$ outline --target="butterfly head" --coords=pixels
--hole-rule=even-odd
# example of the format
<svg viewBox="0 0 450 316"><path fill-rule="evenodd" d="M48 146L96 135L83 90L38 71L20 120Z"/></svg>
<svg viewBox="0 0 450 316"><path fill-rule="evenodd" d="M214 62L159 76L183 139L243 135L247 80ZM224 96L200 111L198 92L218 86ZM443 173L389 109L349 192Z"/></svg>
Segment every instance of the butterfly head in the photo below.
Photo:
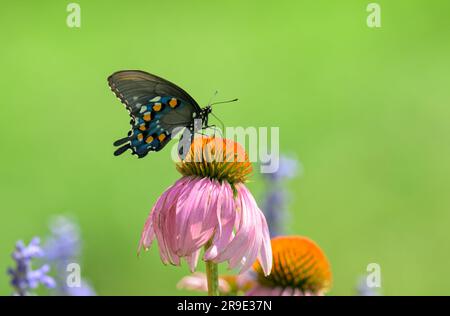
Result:
<svg viewBox="0 0 450 316"><path fill-rule="evenodd" d="M220 122L222 126L222 130L224 129L224 125L222 121L215 115L212 112L212 106L216 104L220 104L234 102L239 100L236 97L235 99L224 101L211 103L211 102L205 107L202 110L201 108L200 117L202 119L203 127L210 127L208 124L208 115L211 114Z"/></svg>
<svg viewBox="0 0 450 316"><path fill-rule="evenodd" d="M212 112L212 107L210 105L206 106L206 107L202 109L202 113L205 117L206 116Z"/></svg>
<svg viewBox="0 0 450 316"><path fill-rule="evenodd" d="M200 113L200 117L202 120L204 126L207 127L208 125L208 116L212 111L210 104L202 109Z"/></svg>

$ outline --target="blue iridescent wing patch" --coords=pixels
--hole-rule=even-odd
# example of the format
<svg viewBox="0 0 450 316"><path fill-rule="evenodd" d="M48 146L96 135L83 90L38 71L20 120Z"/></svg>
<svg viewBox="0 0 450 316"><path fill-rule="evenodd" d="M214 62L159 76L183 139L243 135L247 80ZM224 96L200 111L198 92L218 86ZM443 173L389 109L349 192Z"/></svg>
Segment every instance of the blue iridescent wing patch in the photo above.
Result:
<svg viewBox="0 0 450 316"><path fill-rule="evenodd" d="M118 140L113 144L116 146L122 146L113 153L118 156L129 149L140 158L144 157L151 151L160 151L171 139L172 133L177 128L181 128L185 127L192 130L195 118L200 116L201 110L196 101L183 90L174 84L162 78L140 71L120 71L112 75L108 78L108 82L112 90L126 107L130 114L131 118L131 129L126 137Z"/></svg>
<svg viewBox="0 0 450 316"><path fill-rule="evenodd" d="M130 149L140 157L144 156L150 151L160 151L170 140L175 128L189 125L195 112L189 111L187 103L174 97L163 97L157 96L148 103L142 106L139 112L132 116L131 124L132 126L129 136L115 143L118 147L125 142L125 146L118 149L115 154L120 154L125 150Z"/></svg>

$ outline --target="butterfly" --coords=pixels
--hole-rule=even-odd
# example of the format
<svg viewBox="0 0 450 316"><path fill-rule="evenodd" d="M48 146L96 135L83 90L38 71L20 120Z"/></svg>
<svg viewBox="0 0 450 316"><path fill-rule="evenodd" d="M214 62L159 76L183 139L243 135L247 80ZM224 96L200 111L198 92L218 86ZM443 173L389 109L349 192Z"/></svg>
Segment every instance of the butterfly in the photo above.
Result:
<svg viewBox="0 0 450 316"><path fill-rule="evenodd" d="M209 127L208 122L208 116L211 112L211 105L201 108L191 96L180 87L158 76L139 70L126 70L113 73L107 80L111 89L128 110L131 118L131 129L128 133L128 136L115 141L113 146L120 146L114 153L116 157L129 149L140 158L145 157L151 151L159 151L165 147L176 133L184 128L188 135L191 143L195 133L200 129ZM179 154L183 156L183 148L179 146ZM184 143L180 138L180 145ZM183 133L182 138L186 135Z"/></svg>

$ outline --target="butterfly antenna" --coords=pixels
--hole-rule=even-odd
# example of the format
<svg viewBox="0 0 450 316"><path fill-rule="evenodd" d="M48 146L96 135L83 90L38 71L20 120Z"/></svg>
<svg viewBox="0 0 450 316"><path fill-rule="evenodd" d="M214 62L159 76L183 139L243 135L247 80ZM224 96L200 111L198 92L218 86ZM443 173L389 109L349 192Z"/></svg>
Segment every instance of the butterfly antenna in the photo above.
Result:
<svg viewBox="0 0 450 316"><path fill-rule="evenodd" d="M212 95L208 103L208 106L211 106L212 104L212 100L217 96L218 92L218 90L215 90L214 94Z"/></svg>
<svg viewBox="0 0 450 316"><path fill-rule="evenodd" d="M210 108L212 105L228 103L234 102L238 101L238 98L235 98L235 99L223 101L211 103L209 104ZM222 133L225 129L225 125L223 121L217 116L212 112L210 112L211 115L218 120L221 125L221 127Z"/></svg>
<svg viewBox="0 0 450 316"><path fill-rule="evenodd" d="M238 101L238 98L236 98L234 99L225 101L215 102L210 104L210 106L218 104L229 103Z"/></svg>

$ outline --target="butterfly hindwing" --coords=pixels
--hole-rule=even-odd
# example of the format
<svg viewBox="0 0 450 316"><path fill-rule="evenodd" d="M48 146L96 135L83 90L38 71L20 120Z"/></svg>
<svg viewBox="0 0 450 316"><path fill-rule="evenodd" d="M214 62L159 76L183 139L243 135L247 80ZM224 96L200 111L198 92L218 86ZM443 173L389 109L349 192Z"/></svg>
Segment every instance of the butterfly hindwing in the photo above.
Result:
<svg viewBox="0 0 450 316"><path fill-rule="evenodd" d="M129 136L116 142L115 145L124 145L116 151L116 155L122 154L125 150L130 149L140 157L144 157L150 151L159 151L168 143L175 132L179 132L175 128L181 128L189 125L195 112L192 111L192 108L188 107L186 102L173 97L161 97L157 96L145 105L141 107L139 112L132 114L131 130Z"/></svg>
<svg viewBox="0 0 450 316"><path fill-rule="evenodd" d="M131 129L127 137L118 140L113 144L121 147L116 150L114 154L119 155L129 149L140 158L145 156L150 151L160 151L171 139L172 134L176 128L180 128L191 126L195 117L199 116L201 109L192 97L179 87L169 81L148 73L140 71L121 71L115 73L108 78L108 82L111 88L116 95L127 108L131 117Z"/></svg>

